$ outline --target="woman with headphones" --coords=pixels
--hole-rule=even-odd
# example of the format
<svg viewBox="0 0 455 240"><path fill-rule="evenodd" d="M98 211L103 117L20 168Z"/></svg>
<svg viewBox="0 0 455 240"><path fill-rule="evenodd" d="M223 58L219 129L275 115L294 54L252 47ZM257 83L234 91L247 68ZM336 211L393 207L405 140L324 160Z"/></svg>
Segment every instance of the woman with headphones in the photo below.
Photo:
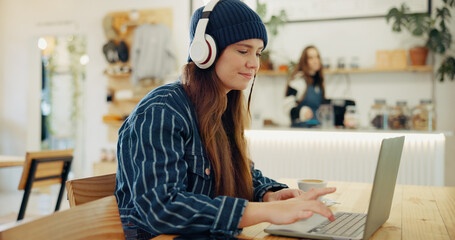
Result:
<svg viewBox="0 0 455 240"><path fill-rule="evenodd" d="M191 19L190 34L190 55L181 76L176 82L162 86L152 91L140 101L119 130L116 196L127 239L146 239L161 234L192 234L201 233L231 235L238 235L242 228L262 222L278 224L288 224L317 213L333 220L333 214L324 204L316 199L320 196L334 192L334 188L317 189L304 193L297 189L289 189L285 185L263 176L248 157L244 131L247 126L249 111L243 92L254 79L259 67L259 56L267 44L266 30L259 16L240 0L212 0L206 7L196 10Z"/></svg>

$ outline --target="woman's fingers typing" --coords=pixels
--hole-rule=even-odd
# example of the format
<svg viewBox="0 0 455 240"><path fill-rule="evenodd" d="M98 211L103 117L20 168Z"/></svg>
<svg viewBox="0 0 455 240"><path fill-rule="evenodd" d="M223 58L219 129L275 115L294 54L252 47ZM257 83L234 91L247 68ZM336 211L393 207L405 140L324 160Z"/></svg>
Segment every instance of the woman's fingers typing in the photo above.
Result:
<svg viewBox="0 0 455 240"><path fill-rule="evenodd" d="M319 188L317 189L313 188L306 192L301 195L301 199L302 198L305 200L314 200L320 197L321 196L332 193L336 191L336 188L332 187L327 187L329 188Z"/></svg>
<svg viewBox="0 0 455 240"><path fill-rule="evenodd" d="M304 192L302 190L298 189L289 189L285 188L287 189L282 189L278 191L274 192L268 192L264 195L263 200L265 202L275 201L284 200L301 196Z"/></svg>
<svg viewBox="0 0 455 240"><path fill-rule="evenodd" d="M300 219L305 219L310 217L314 214L313 213L312 211L305 210L298 213L299 220Z"/></svg>

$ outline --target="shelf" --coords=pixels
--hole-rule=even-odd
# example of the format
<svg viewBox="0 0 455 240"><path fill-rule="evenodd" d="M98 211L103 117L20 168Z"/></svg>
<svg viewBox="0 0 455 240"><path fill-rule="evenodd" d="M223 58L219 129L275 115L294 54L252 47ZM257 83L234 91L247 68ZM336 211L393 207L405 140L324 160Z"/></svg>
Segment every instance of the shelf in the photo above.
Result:
<svg viewBox="0 0 455 240"><path fill-rule="evenodd" d="M257 72L257 75L270 76L283 76L288 75L288 72L284 71L267 70L261 70Z"/></svg>
<svg viewBox="0 0 455 240"><path fill-rule="evenodd" d="M118 61L114 63L109 63L105 68L103 74L107 81L107 91L112 101L107 104L107 113L103 117L103 121L108 129L108 141L113 142L117 141L118 135L118 130L122 124L124 116L128 116L142 98L152 90L164 84L164 79L133 79L133 68L131 58L124 62ZM108 17L118 21L113 21L112 28L119 34L110 39L118 43L123 40L128 47L127 52L131 55L131 46L134 39L134 31L140 24L163 24L173 30L173 8L152 8L154 9L135 10L135 14L139 17L134 20L128 20L132 11L118 11L107 13Z"/></svg>
<svg viewBox="0 0 455 240"><path fill-rule="evenodd" d="M107 134L107 138L109 142L116 142L118 139L118 132L124 121L124 120L106 119L103 116L103 122L108 128Z"/></svg>
<svg viewBox="0 0 455 240"><path fill-rule="evenodd" d="M325 75L342 74L368 73L375 73L398 72L429 72L429 73L433 71L433 66L409 66L405 68L387 69L374 68L352 69L325 69L324 72ZM282 71L266 70L262 70L258 72L258 75L269 76L284 76L288 75L288 72Z"/></svg>
<svg viewBox="0 0 455 240"><path fill-rule="evenodd" d="M105 72L104 71L104 75L105 75L111 78L115 78L124 79L128 78L129 81L129 77L131 76L131 73L118 73L112 74Z"/></svg>
<svg viewBox="0 0 455 240"><path fill-rule="evenodd" d="M434 71L432 66L409 66L405 68L386 69L376 68L352 69L332 69L324 70L324 74L340 74L361 73L372 73L393 72L430 72Z"/></svg>
<svg viewBox="0 0 455 240"><path fill-rule="evenodd" d="M103 119L103 123L105 123L105 124L117 127L119 127L123 124L124 120L111 120Z"/></svg>
<svg viewBox="0 0 455 240"><path fill-rule="evenodd" d="M136 97L120 99L116 99L115 96L112 102L114 104L132 103L137 104L141 99L142 101L142 97Z"/></svg>

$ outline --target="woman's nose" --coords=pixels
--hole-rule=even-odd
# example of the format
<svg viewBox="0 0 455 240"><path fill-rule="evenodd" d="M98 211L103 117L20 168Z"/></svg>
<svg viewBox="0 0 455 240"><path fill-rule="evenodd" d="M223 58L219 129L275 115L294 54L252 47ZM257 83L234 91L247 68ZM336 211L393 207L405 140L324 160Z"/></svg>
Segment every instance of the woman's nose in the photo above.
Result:
<svg viewBox="0 0 455 240"><path fill-rule="evenodd" d="M255 53L254 56L249 56L247 60L246 65L249 68L256 68L254 69L258 68L259 64L259 57L255 56L257 55Z"/></svg>

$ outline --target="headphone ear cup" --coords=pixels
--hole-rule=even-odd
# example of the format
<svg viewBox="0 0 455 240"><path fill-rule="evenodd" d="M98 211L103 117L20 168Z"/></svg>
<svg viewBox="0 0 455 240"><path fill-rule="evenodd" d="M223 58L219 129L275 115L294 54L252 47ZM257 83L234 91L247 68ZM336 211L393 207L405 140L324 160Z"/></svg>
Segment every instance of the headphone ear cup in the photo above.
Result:
<svg viewBox="0 0 455 240"><path fill-rule="evenodd" d="M215 41L214 40L210 35L206 34L205 33L205 38L208 49L209 50L208 55L206 59L200 62L195 62L195 63L198 67L202 69L206 69L210 67L214 62L216 58L217 54L217 50Z"/></svg>
<svg viewBox="0 0 455 240"><path fill-rule="evenodd" d="M194 62L198 64L206 61L207 58L210 50L209 51L208 46L205 39L203 38L201 39L194 39L190 47L190 56L193 61Z"/></svg>

